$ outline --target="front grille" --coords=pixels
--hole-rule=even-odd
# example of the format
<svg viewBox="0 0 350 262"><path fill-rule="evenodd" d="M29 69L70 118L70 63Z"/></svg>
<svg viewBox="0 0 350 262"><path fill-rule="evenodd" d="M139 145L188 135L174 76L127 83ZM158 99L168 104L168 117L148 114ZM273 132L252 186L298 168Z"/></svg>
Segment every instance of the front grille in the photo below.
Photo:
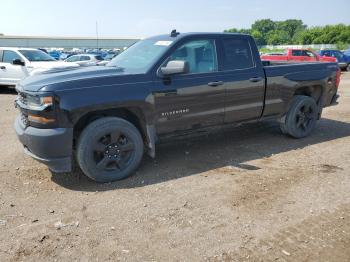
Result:
<svg viewBox="0 0 350 262"><path fill-rule="evenodd" d="M20 112L20 116L21 122L24 126L24 127L28 127L29 125L28 116L25 114L24 113L20 107L19 108ZM22 93L23 92L18 92L18 96L17 98L18 102L19 102L24 105L27 105L27 99L26 94Z"/></svg>
<svg viewBox="0 0 350 262"><path fill-rule="evenodd" d="M21 92L18 93L18 98L19 102L20 102L25 105L27 105L27 99L25 94Z"/></svg>
<svg viewBox="0 0 350 262"><path fill-rule="evenodd" d="M20 115L21 121L24 126L24 127L28 127L29 125L28 116L24 114L21 112L20 111Z"/></svg>

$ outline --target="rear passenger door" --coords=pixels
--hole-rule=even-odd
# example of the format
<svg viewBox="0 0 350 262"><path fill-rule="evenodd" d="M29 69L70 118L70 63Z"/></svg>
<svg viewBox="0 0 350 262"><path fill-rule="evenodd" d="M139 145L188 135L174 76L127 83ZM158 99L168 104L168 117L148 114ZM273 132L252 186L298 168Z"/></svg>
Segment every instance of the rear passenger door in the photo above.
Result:
<svg viewBox="0 0 350 262"><path fill-rule="evenodd" d="M261 116L263 108L265 87L265 75L260 61L256 61L253 55L253 52L259 54L255 44L251 38L240 35L230 35L221 38L220 59L219 67L221 72L220 79L223 82L226 93L225 102L225 114L224 121L227 123L253 119L259 118Z"/></svg>

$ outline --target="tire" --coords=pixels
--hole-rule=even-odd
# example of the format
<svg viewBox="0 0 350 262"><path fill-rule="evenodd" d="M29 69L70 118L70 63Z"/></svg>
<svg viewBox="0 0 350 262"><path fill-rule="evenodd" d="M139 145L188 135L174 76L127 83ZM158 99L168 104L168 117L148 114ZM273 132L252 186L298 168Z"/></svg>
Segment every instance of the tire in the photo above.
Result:
<svg viewBox="0 0 350 262"><path fill-rule="evenodd" d="M346 71L350 72L350 65L349 63L346 69Z"/></svg>
<svg viewBox="0 0 350 262"><path fill-rule="evenodd" d="M143 155L144 149L143 141L140 133L134 125L123 119L115 117L104 117L89 124L82 132L78 141L76 155L78 164L85 175L93 180L97 182L110 182L123 179L131 175L136 170L139 165Z"/></svg>
<svg viewBox="0 0 350 262"><path fill-rule="evenodd" d="M315 100L313 98L306 96L298 95L294 97L290 107L286 115L285 122L280 125L282 132L291 136L295 138L302 138L308 136L314 129L317 121L318 115L318 107Z"/></svg>

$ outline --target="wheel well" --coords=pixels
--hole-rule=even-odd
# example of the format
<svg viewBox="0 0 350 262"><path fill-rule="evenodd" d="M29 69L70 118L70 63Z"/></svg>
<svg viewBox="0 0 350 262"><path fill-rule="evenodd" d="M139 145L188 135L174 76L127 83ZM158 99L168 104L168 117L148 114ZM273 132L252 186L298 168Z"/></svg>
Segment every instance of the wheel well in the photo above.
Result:
<svg viewBox="0 0 350 262"><path fill-rule="evenodd" d="M320 101L322 96L322 87L320 86L307 86L305 87L301 87L296 90L294 94L294 96L299 95L303 95L311 97L315 100L318 105Z"/></svg>
<svg viewBox="0 0 350 262"><path fill-rule="evenodd" d="M76 141L79 137L84 128L92 122L100 118L111 116L122 118L128 121L134 125L139 131L145 143L147 139L145 124L146 123L145 118L140 108L134 107L129 108L121 108L113 109L101 110L90 112L82 116L74 126L74 140Z"/></svg>

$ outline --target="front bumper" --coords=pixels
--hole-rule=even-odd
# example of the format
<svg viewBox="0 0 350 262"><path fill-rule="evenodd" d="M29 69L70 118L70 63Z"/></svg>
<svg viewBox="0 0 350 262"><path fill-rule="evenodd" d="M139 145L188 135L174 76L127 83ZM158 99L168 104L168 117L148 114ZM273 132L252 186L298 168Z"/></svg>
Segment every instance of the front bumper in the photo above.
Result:
<svg viewBox="0 0 350 262"><path fill-rule="evenodd" d="M19 116L16 119L14 126L16 133L21 143L23 144L25 153L29 155L38 161L43 163L49 167L53 172L71 172L72 168L72 154L73 128L65 128L43 129L32 127L25 127L22 122Z"/></svg>
<svg viewBox="0 0 350 262"><path fill-rule="evenodd" d="M339 68L343 69L347 68L348 64L345 62L338 62L338 64Z"/></svg>

